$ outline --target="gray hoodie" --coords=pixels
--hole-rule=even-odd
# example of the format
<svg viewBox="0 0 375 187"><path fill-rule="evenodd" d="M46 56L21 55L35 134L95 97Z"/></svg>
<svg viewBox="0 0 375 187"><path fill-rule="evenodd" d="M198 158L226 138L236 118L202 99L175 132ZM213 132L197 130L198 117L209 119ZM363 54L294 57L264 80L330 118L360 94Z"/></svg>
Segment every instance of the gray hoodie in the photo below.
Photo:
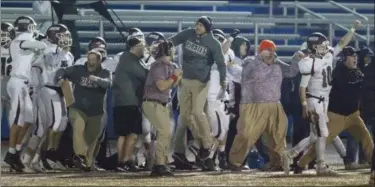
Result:
<svg viewBox="0 0 375 187"><path fill-rule="evenodd" d="M225 81L226 75L226 67L223 54L219 40L216 40L211 32L205 35L201 36L197 35L194 29L185 29L179 33L169 39L173 42L174 46L183 45L183 62L182 66L183 74L183 78L188 79L196 79L204 83L209 82L210 76L211 66L216 62L220 75L220 82Z"/></svg>

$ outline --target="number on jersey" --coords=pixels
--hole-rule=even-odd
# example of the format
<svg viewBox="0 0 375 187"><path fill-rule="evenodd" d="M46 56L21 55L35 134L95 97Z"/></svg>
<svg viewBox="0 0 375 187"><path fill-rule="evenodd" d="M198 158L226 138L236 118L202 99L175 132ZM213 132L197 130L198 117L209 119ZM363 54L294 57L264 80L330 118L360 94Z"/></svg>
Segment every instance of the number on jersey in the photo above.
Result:
<svg viewBox="0 0 375 187"><path fill-rule="evenodd" d="M322 72L323 80L322 87L325 88L329 85L331 86L332 76L332 70L331 66L327 66L327 67L325 70L324 68Z"/></svg>
<svg viewBox="0 0 375 187"><path fill-rule="evenodd" d="M7 57L1 57L1 75L4 76L9 76L10 73L12 69L11 62L12 61L11 57L5 58Z"/></svg>

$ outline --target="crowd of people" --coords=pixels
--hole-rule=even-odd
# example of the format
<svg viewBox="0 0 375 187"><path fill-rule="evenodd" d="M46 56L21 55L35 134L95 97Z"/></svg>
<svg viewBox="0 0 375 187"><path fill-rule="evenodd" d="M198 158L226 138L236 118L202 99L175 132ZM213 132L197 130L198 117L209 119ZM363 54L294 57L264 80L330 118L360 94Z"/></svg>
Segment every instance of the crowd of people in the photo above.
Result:
<svg viewBox="0 0 375 187"><path fill-rule="evenodd" d="M84 171L113 170L121 172L136 172L141 169L150 170L152 176L172 176L174 170L191 170L197 167L205 171L232 170L237 171L248 169L246 159L250 150L255 146L267 162L261 170L301 173L309 163L309 168L316 167L317 175L338 175L326 164L324 156L327 143L333 142L347 169L358 169L349 155L355 150L346 149L338 135L346 129L362 146L365 163L373 163L373 142L368 128L374 122L373 103L374 84L373 80L374 54L368 47L358 51L348 45L361 22L356 22L348 33L333 48L323 33L312 33L298 51L294 54L290 63L283 62L277 58L277 48L272 40L264 40L257 46L258 52L251 56L249 40L239 35L240 31L236 28L228 37L221 29L215 29L210 17L204 16L197 19L194 28L186 29L169 38L158 32L151 32L146 37L138 27L129 29L124 51L111 58L107 54L107 44L104 38L96 37L89 42L87 56L76 60L69 51L73 41L68 28L62 24L54 24L47 29L44 36L35 29L37 24L30 16L21 16L13 23L1 22L2 91L2 106L7 112L10 130L9 149L4 160L12 170L19 172L44 172L51 169L64 170L70 167L77 167ZM113 127L117 137L117 153L106 157L106 133L109 114L113 116ZM295 147L286 151L286 136L288 120L286 113L294 115L295 131L298 127L304 130L297 132L306 135L293 139ZM289 107L281 104L282 84L290 79L294 88L286 94L298 94L299 101ZM175 47L182 45L182 66L176 63ZM61 154L60 146L70 144L73 151L72 155ZM140 150L144 150L146 165L137 162ZM189 160L186 155L187 149L194 154L196 160ZM178 120L173 122L173 110L178 112ZM70 127L72 132L71 136L64 134ZM74 166L67 164L66 160L71 160ZM375 176L372 171L372 181Z"/></svg>

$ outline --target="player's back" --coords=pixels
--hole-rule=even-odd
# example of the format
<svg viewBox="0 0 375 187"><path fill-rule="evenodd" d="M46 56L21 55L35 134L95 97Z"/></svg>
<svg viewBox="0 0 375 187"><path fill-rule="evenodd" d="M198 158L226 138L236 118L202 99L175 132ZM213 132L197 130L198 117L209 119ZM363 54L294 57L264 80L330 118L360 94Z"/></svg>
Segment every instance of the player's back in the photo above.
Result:
<svg viewBox="0 0 375 187"><path fill-rule="evenodd" d="M11 57L12 57L12 71L10 72L10 76L15 77L21 78L22 79L29 80L30 78L31 65L34 59L35 54L34 51L27 49L23 49L21 48L22 42L27 41L36 41L30 36L29 38L29 33L23 33L18 36L13 40L11 41L10 46L9 52Z"/></svg>
<svg viewBox="0 0 375 187"><path fill-rule="evenodd" d="M311 76L307 89L307 92L312 95L317 97L324 96L328 96L330 92L331 88L332 68L332 64L333 58L332 53L327 53L323 58L311 57L307 57L300 61L299 64L300 72L303 74L310 74Z"/></svg>

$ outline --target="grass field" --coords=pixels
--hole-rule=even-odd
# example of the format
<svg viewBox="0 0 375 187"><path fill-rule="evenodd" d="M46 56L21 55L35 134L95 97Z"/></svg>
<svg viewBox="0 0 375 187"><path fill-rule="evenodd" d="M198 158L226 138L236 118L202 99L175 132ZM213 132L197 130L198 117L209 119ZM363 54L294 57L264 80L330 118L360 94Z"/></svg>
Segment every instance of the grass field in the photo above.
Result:
<svg viewBox="0 0 375 187"><path fill-rule="evenodd" d="M125 173L103 172L84 173L76 171L62 172L53 172L41 174L23 174L9 173L9 167L4 163L1 164L1 186L368 186L369 176L369 169L353 171L347 171L343 170L342 160L336 152L332 145L327 145L326 156L326 162L341 174L335 177L317 177L314 170L305 171L303 175L285 175L281 172L261 172L257 170L252 170L249 172L240 173L220 172L213 173L196 171L194 172L176 172L174 177L158 178L151 178L148 172L142 172L134 174ZM1 149L1 162L7 150L7 143L2 142ZM115 148L115 142L112 142L112 148Z"/></svg>
<svg viewBox="0 0 375 187"><path fill-rule="evenodd" d="M55 172L40 174L21 174L9 173L8 168L3 167L1 177L2 186L91 186L367 186L369 178L369 169L354 171L344 171L342 167L335 168L340 172L340 176L330 177L317 177L314 170L310 170L301 175L285 175L281 172L261 172L254 170L242 173L218 172L213 173L207 172L176 172L175 177L151 178L147 172L142 172L134 174L125 173L103 172L84 173L76 171L69 172Z"/></svg>

